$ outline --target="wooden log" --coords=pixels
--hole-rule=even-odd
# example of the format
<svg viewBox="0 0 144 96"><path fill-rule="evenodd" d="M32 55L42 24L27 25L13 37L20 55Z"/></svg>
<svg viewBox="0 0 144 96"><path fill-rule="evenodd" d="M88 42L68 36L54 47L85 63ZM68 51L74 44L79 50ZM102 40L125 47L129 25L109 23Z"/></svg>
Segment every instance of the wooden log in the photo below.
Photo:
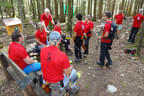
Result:
<svg viewBox="0 0 144 96"><path fill-rule="evenodd" d="M9 65L4 56L2 55L4 54L0 54L0 59L2 68L6 77L7 82L8 81L12 81L13 80L9 73L8 73L7 69Z"/></svg>

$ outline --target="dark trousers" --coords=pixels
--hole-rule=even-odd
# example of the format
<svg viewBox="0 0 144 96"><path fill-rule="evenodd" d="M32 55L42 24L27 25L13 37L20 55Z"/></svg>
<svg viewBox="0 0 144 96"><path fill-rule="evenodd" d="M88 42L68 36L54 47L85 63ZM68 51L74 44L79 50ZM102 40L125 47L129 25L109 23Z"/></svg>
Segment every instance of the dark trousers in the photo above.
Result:
<svg viewBox="0 0 144 96"><path fill-rule="evenodd" d="M81 59L82 57L81 49L82 45L82 41L83 42L81 38L82 37L76 37L74 43L76 44L74 46L75 56L77 59Z"/></svg>
<svg viewBox="0 0 144 96"><path fill-rule="evenodd" d="M88 37L84 39L85 41L85 45L86 49L84 53L84 54L88 54L89 47L89 43L90 37Z"/></svg>
<svg viewBox="0 0 144 96"><path fill-rule="evenodd" d="M139 28L132 27L131 32L129 38L129 42L130 42L134 43L135 41L136 34L138 33L139 29Z"/></svg>
<svg viewBox="0 0 144 96"><path fill-rule="evenodd" d="M109 51L109 44L105 43L101 43L101 47L100 56L100 63L103 67L105 63L104 60L105 62L105 58L107 58L108 62L108 64L111 64L112 62L110 55L108 49Z"/></svg>

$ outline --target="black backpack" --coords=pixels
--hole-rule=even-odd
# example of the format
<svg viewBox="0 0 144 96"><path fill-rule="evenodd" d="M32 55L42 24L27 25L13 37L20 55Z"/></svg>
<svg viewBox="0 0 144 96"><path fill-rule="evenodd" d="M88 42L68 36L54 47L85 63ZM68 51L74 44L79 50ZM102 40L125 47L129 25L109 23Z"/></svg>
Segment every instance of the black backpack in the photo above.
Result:
<svg viewBox="0 0 144 96"><path fill-rule="evenodd" d="M117 32L117 26L113 21L111 24L111 29L108 39L113 41L116 36Z"/></svg>

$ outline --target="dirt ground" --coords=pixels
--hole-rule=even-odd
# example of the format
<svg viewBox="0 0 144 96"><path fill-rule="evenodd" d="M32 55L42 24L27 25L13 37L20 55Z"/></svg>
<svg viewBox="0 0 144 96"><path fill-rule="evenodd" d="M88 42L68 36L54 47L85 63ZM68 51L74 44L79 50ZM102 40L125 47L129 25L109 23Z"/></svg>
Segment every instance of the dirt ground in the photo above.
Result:
<svg viewBox="0 0 144 96"><path fill-rule="evenodd" d="M82 77L79 79L78 84L80 87L81 88L79 93L75 96L144 96L144 64L143 64L138 60L140 59L132 60L131 57L133 56L123 53L124 49L128 48L130 45L127 41L129 35L130 25L130 21L128 20L124 22L124 27L121 33L120 38L119 40L115 40L112 47L112 50L110 51L112 60L113 60L112 68L110 69L103 69L96 64L99 58L100 49L96 50L96 46L97 42L96 31L93 36L90 40L90 46L88 58L83 58L83 62L79 64L75 64L73 61L74 65L74 66L77 70L82 72ZM18 87L16 85L14 81L9 83L5 82L5 77L0 67L0 96L19 96L23 95L18 91ZM108 84L112 84L113 86L117 87L118 91L114 94L107 93L106 90ZM69 57L70 59L74 61L74 54L73 56ZM97 22L95 26L100 25ZM98 31L98 29L95 30Z"/></svg>

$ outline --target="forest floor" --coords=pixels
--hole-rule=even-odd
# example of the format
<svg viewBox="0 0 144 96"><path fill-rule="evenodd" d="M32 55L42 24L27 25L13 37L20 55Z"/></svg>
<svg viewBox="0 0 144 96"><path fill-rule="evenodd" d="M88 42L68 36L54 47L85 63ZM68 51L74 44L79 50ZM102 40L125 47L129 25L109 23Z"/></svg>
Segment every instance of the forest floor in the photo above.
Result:
<svg viewBox="0 0 144 96"><path fill-rule="evenodd" d="M83 73L81 78L79 79L78 84L80 87L80 92L75 96L144 96L144 64L141 63L139 59L134 60L130 58L133 56L124 53L124 49L128 48L132 45L127 42L127 41L129 34L130 28L130 20L126 20L125 22L124 20L124 27L121 33L120 38L119 40L114 40L113 47L112 45L112 50L110 51L111 57L113 61L112 68L110 69L103 69L95 63L98 61L100 54L100 49L96 50L96 46L97 42L96 32L94 34L90 40L90 46L88 58L83 58L83 62L78 64L76 64L73 62L75 68ZM5 77L2 71L1 66L0 68L0 96L21 96L21 92L18 91L18 87L16 85L14 81L10 82L9 83L5 82ZM118 90L115 94L111 94L106 92L107 86L110 84L116 87ZM68 58L74 61L74 55ZM2 38L6 39L2 34L0 38ZM96 23L95 26L99 25L101 23ZM98 31L98 30L96 27L95 30ZM6 32L4 35L6 36ZM8 44L7 42L5 46Z"/></svg>

